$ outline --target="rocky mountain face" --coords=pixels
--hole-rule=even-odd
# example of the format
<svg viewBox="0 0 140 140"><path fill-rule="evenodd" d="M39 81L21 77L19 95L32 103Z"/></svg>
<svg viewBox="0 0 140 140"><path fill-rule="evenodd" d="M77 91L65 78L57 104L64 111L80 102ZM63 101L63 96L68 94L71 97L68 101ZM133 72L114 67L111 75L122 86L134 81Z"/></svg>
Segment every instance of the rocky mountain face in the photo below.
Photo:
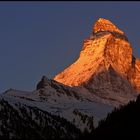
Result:
<svg viewBox="0 0 140 140"><path fill-rule="evenodd" d="M72 86L83 86L85 87L95 94L105 96L112 96L114 93L114 96L137 93L140 92L140 72L139 74L140 66L140 60L134 57L132 53L132 47L127 38L124 32L117 28L111 21L101 18L100 19L96 21L93 27L93 32L89 39L84 40L83 47L80 53L79 57L73 64L68 67L63 71L54 77L54 81L55 80L66 85Z"/></svg>
<svg viewBox="0 0 140 140"><path fill-rule="evenodd" d="M135 100L140 90L140 60L134 57L132 53L132 48L124 32L115 26L111 21L101 18L94 23L92 34L89 38L85 39L78 59L71 65L59 74L54 77L54 79L48 79L45 75L38 83L35 90L29 92L10 89L4 92L0 97L0 138L25 138L41 137L42 139L57 138L78 138L80 134L86 130L90 132L94 130L100 120L106 117L108 113L112 111L116 107L126 104L131 100ZM22 134L17 130L22 127ZM26 126L32 134L25 130ZM20 119L20 124L16 122ZM75 130L73 132L69 129ZM10 116L15 116L14 118Z"/></svg>

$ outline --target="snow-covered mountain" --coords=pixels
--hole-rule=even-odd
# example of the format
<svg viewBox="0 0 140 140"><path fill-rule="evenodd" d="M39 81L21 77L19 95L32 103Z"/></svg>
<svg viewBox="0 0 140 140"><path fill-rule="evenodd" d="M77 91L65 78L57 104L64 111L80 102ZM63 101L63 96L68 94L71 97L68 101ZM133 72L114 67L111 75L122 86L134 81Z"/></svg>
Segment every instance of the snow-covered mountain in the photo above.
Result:
<svg viewBox="0 0 140 140"><path fill-rule="evenodd" d="M140 72L139 74L140 65L139 60L135 58L132 54L132 47L123 31L117 28L111 21L101 18L93 25L93 32L91 36L84 41L83 47L80 53L79 59L71 65L62 72L55 76L54 79L49 79L45 76L42 77L41 81L39 81L37 85L35 90L29 92L12 89L5 91L0 97L0 111L4 112L3 109L6 106L13 109L18 114L18 118L23 119L27 124L26 120L27 118L33 121L40 113L34 113L34 108L36 112L43 112L37 122L36 118L35 121L29 128L34 132L33 128L40 127L36 125L45 124L41 119L45 120L49 118L51 124L46 123L46 125L39 133L46 137L43 133L49 131L47 126L53 131L56 137L56 127L61 127L58 137L67 138L67 134L69 130L68 124L75 129L75 132L71 132L70 135L72 137L77 137L80 133L79 129L83 132L85 130L91 131L98 125L98 121L106 117L108 113L112 111L116 107L126 104L131 100L135 100L140 90ZM7 120L3 117L0 121L0 126L2 126L4 121L8 121L13 123L15 121L8 118L11 114L7 114ZM11 130L7 132L9 132L10 137L17 134ZM56 121L58 118L58 121L54 127L52 122ZM25 114L21 112L20 108L24 108ZM68 125L61 126L63 121ZM0 129L0 135L4 134ZM33 114L34 118L29 115ZM9 125L5 126L9 129ZM47 116L43 114L47 114Z"/></svg>
<svg viewBox="0 0 140 140"><path fill-rule="evenodd" d="M98 121L106 116L108 112L110 112L113 108L113 106L106 104L105 105L106 101L102 100L97 96L90 98L90 93L83 88L77 89L66 86L53 80L51 80L43 76L41 82L38 82L44 84L41 87L37 85L37 90L36 90L32 92L18 91L19 90L10 89L3 93L1 97L7 101L13 106L15 106L15 104L19 102L25 105L36 107L39 109L49 112L54 115L56 115L64 118L73 124L82 131L86 129L90 131L91 123L91 121L95 128L96 127L98 123ZM86 96L89 94L88 99ZM82 120L83 116L84 117L86 118Z"/></svg>
<svg viewBox="0 0 140 140"><path fill-rule="evenodd" d="M0 139L40 139L44 140L49 139L71 139L78 138L82 132L78 129L72 124L65 119L58 116L54 115L49 112L45 111L34 106L29 106L28 102L24 104L25 103L17 101L15 102L10 102L10 101L5 99L5 98L0 97Z"/></svg>
<svg viewBox="0 0 140 140"><path fill-rule="evenodd" d="M114 101L116 97L128 94L134 94L140 92L139 85L140 87L140 64L139 59L137 59L133 56L132 51L132 47L123 31L122 31L115 26L111 21L101 18L94 24L93 28L93 32L91 36L87 39L84 41L82 50L81 50L79 58L72 64L63 71L54 77L54 81L55 80L66 85L73 86L83 86L85 87L95 94L99 95L97 96L102 96L106 98L113 98Z"/></svg>

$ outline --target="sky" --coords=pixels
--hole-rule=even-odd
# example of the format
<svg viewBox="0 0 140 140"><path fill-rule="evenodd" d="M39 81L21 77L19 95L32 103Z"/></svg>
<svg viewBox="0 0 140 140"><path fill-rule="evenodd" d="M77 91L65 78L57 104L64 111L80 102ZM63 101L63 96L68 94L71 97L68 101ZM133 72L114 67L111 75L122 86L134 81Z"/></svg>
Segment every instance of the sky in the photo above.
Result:
<svg viewBox="0 0 140 140"><path fill-rule="evenodd" d="M48 78L52 78L61 71L72 63L79 57L79 53L82 47L83 40L89 37L92 32L92 26L100 17L108 19L112 21L118 27L124 31L133 47L133 55L140 58L140 2L106 2L101 1L97 2L81 2L69 2L50 2L45 1L39 2L28 2L24 1L20 2L6 2L2 1L4 2L0 2L0 92L4 92L6 90L10 88L21 90L30 91L35 90L36 85L43 75L47 76Z"/></svg>

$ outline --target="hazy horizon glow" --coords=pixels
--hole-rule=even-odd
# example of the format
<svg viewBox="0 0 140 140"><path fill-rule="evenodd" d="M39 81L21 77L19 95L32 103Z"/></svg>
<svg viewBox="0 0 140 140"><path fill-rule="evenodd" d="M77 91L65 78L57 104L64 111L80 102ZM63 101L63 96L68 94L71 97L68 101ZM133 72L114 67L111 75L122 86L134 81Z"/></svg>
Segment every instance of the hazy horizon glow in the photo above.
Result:
<svg viewBox="0 0 140 140"><path fill-rule="evenodd" d="M134 57L140 57L140 19L138 15L140 12L140 2L73 2L37 2L0 2L0 62L1 66L0 77L0 92L1 92L7 89L12 88L23 90L34 90L37 83L41 78L44 74L45 75L50 78L54 77L58 73L73 62L79 57L79 53L82 47L83 40L90 36L94 22L100 17L105 18L110 20L122 30L124 31L130 42L132 44Z"/></svg>

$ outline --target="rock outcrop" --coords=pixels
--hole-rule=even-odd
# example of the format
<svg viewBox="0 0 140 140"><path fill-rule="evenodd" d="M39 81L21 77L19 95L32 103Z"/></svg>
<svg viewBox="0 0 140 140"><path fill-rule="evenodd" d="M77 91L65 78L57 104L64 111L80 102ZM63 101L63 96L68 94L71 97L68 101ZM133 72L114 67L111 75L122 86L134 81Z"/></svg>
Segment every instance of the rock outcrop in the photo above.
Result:
<svg viewBox="0 0 140 140"><path fill-rule="evenodd" d="M84 40L83 47L80 53L79 57L73 64L68 67L63 71L54 77L54 80L69 86L82 86L87 87L90 91L91 89L94 93L103 94L101 95L107 94L111 94L115 93L116 95L121 94L130 94L138 92L140 92L140 60L135 58L132 53L132 47L126 36L124 32L117 28L111 21L101 18L97 20L93 27L93 32L89 39Z"/></svg>

